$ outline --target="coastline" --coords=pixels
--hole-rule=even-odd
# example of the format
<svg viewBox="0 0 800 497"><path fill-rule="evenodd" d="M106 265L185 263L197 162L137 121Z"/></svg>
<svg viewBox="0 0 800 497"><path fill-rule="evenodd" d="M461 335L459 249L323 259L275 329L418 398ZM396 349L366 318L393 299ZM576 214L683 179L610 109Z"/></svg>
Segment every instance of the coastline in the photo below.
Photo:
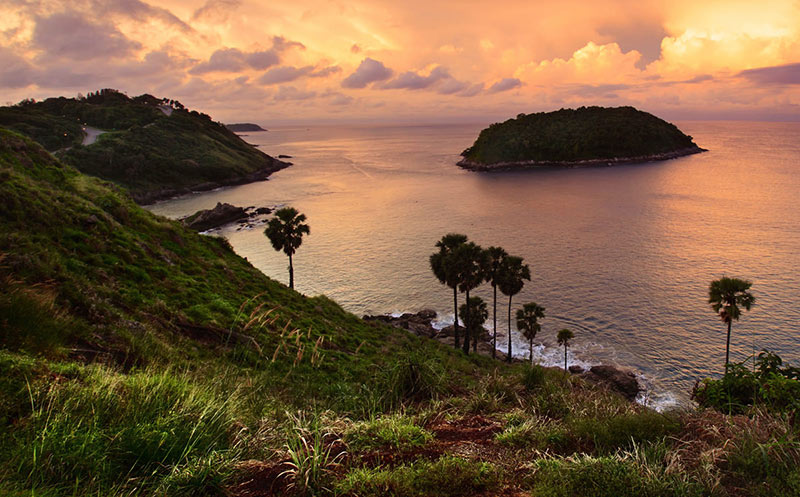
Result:
<svg viewBox="0 0 800 497"><path fill-rule="evenodd" d="M487 164L476 162L465 158L455 164L467 170L484 172L507 171L546 168L562 168L566 169L573 168L604 167L626 164L651 162L668 160L709 151L698 146L694 146L664 153L630 157L620 157L571 161L539 161L535 160L519 161L506 161Z"/></svg>
<svg viewBox="0 0 800 497"><path fill-rule="evenodd" d="M199 183L200 184L179 188L165 188L142 192L128 192L136 203L142 206L151 205L159 201L171 199L192 193L209 191L224 187L241 185L266 180L272 174L293 165L293 163L284 161L270 157L270 161L267 166L254 172L220 181Z"/></svg>

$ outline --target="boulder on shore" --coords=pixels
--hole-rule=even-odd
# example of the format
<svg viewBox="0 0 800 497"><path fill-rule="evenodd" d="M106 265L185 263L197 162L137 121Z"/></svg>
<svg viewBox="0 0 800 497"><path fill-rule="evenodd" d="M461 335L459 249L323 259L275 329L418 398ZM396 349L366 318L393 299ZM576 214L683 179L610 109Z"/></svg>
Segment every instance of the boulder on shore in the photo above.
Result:
<svg viewBox="0 0 800 497"><path fill-rule="evenodd" d="M187 217L182 220L186 226L197 231L204 231L224 225L242 219L249 218L245 209L226 203L218 203L213 209L201 210L192 215Z"/></svg>
<svg viewBox="0 0 800 497"><path fill-rule="evenodd" d="M398 317L387 315L370 316L368 315L363 316L363 319L369 321L381 321L396 327L408 330L417 335L432 338L437 334L437 330L432 326L431 322L436 316L436 312L432 310L423 310L415 314L405 313Z"/></svg>
<svg viewBox="0 0 800 497"><path fill-rule="evenodd" d="M629 400L634 400L638 394L642 389L634 373L629 371L625 371L610 365L597 365L590 368L590 370L579 375L589 381L607 386L611 390L619 393Z"/></svg>

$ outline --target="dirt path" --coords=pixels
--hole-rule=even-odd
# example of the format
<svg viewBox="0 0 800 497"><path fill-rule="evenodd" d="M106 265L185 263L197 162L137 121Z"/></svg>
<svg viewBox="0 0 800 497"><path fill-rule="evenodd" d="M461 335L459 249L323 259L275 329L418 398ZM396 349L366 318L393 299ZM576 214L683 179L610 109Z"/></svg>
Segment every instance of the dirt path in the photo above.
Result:
<svg viewBox="0 0 800 497"><path fill-rule="evenodd" d="M107 132L102 130L88 126L83 126L82 128L85 134L82 144L83 146L87 146L92 144L96 141L98 137Z"/></svg>

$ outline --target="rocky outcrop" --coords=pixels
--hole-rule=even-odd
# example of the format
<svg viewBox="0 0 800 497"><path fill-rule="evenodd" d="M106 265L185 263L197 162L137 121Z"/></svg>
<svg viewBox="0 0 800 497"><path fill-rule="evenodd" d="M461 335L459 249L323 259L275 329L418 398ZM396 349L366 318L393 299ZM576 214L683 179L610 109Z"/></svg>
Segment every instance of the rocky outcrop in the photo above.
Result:
<svg viewBox="0 0 800 497"><path fill-rule="evenodd" d="M589 381L606 386L611 390L619 393L629 400L633 401L642 389L634 373L630 371L626 371L614 366L608 365L598 365L592 367L586 372L580 374L580 376Z"/></svg>
<svg viewBox="0 0 800 497"><path fill-rule="evenodd" d="M225 203L218 203L213 209L201 210L196 213L181 220L186 226L197 231L205 231L223 226L230 223L237 222L241 223L240 229L243 227L251 228L255 226L260 216L265 216L271 213L272 209L265 207L257 207L252 206L244 208L238 207Z"/></svg>
<svg viewBox="0 0 800 497"><path fill-rule="evenodd" d="M395 327L405 329L419 336L433 338L439 333L432 325L432 321L436 316L436 312L432 310L423 310L415 314L409 313L405 313L400 316L396 317L389 315L380 315L374 316L364 315L363 319L369 321L380 321L391 325Z"/></svg>
<svg viewBox="0 0 800 497"><path fill-rule="evenodd" d="M218 203L213 209L201 210L190 216L182 220L186 226L197 231L204 231L246 218L248 217L247 213L244 208L234 206L227 203Z"/></svg>
<svg viewBox="0 0 800 497"><path fill-rule="evenodd" d="M382 315L372 316L368 315L362 316L365 321L382 322L400 328L407 330L419 336L435 339L452 347L454 334L454 326L451 325L438 330L432 325L432 321L437 315L435 311L431 310L423 310L417 313L405 313L400 316ZM491 356L492 352L491 336L487 330L478 337L477 352L482 355ZM496 357L500 360L505 360L506 355L497 350ZM460 333L463 337L464 327L459 327Z"/></svg>

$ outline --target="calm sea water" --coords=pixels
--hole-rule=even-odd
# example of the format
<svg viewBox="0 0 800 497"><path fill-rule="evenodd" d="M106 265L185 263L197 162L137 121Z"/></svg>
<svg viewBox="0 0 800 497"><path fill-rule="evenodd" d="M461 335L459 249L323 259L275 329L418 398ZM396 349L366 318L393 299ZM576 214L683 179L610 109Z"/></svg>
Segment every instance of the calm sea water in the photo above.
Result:
<svg viewBox="0 0 800 497"><path fill-rule="evenodd" d="M240 206L292 205L307 215L312 230L295 256L296 289L308 295L327 294L353 313L384 313L436 309L442 323L452 322L452 293L432 276L427 261L436 241L447 232L463 232L482 246L499 245L512 254L522 256L531 267L532 280L514 300L517 306L533 300L547 308L534 357L542 363L558 364L563 356L555 341L556 331L567 326L576 333L571 362L582 364L615 362L638 370L649 387L647 400L661 406L686 400L695 380L723 369L726 330L707 304L708 283L724 275L751 279L758 304L733 325L732 358L738 361L765 347L791 361L800 362L800 194L800 123L684 122L677 125L710 152L670 161L603 168L493 173L471 173L455 166L459 152L471 144L484 124L406 127L312 127L276 128L244 137L269 154L290 154L295 165L272 176L269 181L190 196L154 205L153 212L176 218L225 201ZM222 230L237 252L278 281L288 281L286 257L272 249L261 227L240 231L234 226ZM498 303L499 330L506 330L506 299ZM527 346L512 333L518 355L527 357ZM476 293L491 303L491 289L487 284Z"/></svg>

